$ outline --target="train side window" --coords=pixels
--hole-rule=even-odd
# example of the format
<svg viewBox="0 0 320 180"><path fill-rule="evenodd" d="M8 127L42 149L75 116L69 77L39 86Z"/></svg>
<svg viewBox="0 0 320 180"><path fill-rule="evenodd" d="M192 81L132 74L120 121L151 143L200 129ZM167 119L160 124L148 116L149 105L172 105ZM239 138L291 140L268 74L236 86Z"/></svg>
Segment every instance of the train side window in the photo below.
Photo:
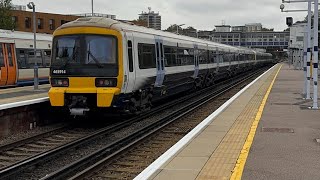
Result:
<svg viewBox="0 0 320 180"><path fill-rule="evenodd" d="M4 57L2 45L0 42L0 67L4 67L5 66L4 61Z"/></svg>
<svg viewBox="0 0 320 180"><path fill-rule="evenodd" d="M224 63L224 61L228 61L224 59L224 52L220 51L218 55L219 59L219 63Z"/></svg>
<svg viewBox="0 0 320 180"><path fill-rule="evenodd" d="M155 45L153 44L145 44L139 43L138 46L138 50L139 68L141 69L145 69L156 68L156 58Z"/></svg>
<svg viewBox="0 0 320 180"><path fill-rule="evenodd" d="M180 48L178 48L177 57L177 62L178 62L177 64L178 66L183 65L181 66L189 65L193 65L194 63L194 49Z"/></svg>
<svg viewBox="0 0 320 180"><path fill-rule="evenodd" d="M177 51L176 47L174 47L164 46L164 51L165 63L166 67L171 67L176 66L179 64L176 61L176 55Z"/></svg>
<svg viewBox="0 0 320 180"><path fill-rule="evenodd" d="M6 45L7 49L8 56L9 66L13 66L13 62L12 51L11 46L12 45L8 44Z"/></svg>
<svg viewBox="0 0 320 180"><path fill-rule="evenodd" d="M129 71L132 72L133 72L133 49L132 42L130 39L128 42L128 53L129 67Z"/></svg>
<svg viewBox="0 0 320 180"><path fill-rule="evenodd" d="M204 50L200 49L198 50L199 54L198 57L199 55L199 64L207 64L208 59L207 58L207 50Z"/></svg>

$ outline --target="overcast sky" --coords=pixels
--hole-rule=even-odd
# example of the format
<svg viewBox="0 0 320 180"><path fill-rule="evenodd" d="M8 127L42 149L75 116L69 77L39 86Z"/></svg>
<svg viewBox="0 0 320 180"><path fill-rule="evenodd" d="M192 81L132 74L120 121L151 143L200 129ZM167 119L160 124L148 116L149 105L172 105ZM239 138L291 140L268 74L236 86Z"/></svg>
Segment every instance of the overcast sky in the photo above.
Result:
<svg viewBox="0 0 320 180"><path fill-rule="evenodd" d="M94 11L97 13L114 14L119 19L133 20L138 18L138 14L144 11L148 11L148 7L151 7L155 12L159 12L162 17L162 29L165 29L172 24L186 24L186 26L184 27L191 26L201 30L210 30L214 29L214 25L221 25L223 20L227 25L243 25L247 23L262 23L265 28L275 28L275 30L283 30L286 28L285 21L285 16L292 16L294 21L303 20L306 15L306 12L296 13L281 13L279 7L281 3L281 0L160 0L156 1L152 0L94 0ZM91 0L32 0L36 5L37 11L43 12L67 14L86 13L91 12ZM307 7L306 3L286 4L286 9L306 9ZM13 4L23 5L28 3L31 0L12 0Z"/></svg>

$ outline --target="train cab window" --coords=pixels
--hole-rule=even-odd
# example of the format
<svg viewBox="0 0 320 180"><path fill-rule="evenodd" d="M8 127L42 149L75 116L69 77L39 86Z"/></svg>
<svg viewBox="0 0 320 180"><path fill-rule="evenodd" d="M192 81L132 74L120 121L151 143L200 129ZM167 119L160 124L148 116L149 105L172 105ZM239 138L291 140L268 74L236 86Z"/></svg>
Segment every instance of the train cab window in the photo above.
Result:
<svg viewBox="0 0 320 180"><path fill-rule="evenodd" d="M0 67L4 67L5 66L4 61L4 56L1 42L0 44Z"/></svg>
<svg viewBox="0 0 320 180"><path fill-rule="evenodd" d="M114 38L98 36L91 35L93 36L87 36L86 35L85 40L87 44L87 50L88 64L94 64L98 63L105 64L116 64L116 39Z"/></svg>
<svg viewBox="0 0 320 180"><path fill-rule="evenodd" d="M128 42L128 53L129 67L129 71L132 72L133 72L133 47L132 42L130 39Z"/></svg>
<svg viewBox="0 0 320 180"><path fill-rule="evenodd" d="M13 66L13 57L11 47L12 46L8 44L7 46L6 44L8 56L9 66Z"/></svg>
<svg viewBox="0 0 320 180"><path fill-rule="evenodd" d="M156 68L156 58L155 45L153 44L143 44L139 43L138 46L138 50L139 68L141 69L145 69Z"/></svg>

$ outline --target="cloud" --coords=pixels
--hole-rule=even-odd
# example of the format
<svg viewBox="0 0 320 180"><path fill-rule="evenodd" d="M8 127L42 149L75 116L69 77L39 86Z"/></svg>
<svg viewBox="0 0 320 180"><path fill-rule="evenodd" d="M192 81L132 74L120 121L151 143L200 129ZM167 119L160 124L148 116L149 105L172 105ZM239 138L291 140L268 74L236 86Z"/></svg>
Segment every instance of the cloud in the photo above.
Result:
<svg viewBox="0 0 320 180"><path fill-rule="evenodd" d="M295 21L304 19L307 13L281 13L279 7L282 1L278 0L225 0L221 1L205 0L164 0L160 1L146 0L94 0L94 8L97 13L115 14L120 19L138 19L138 14L144 11L148 11L147 7L151 7L155 12L159 12L162 17L162 30L173 24L186 24L186 26L192 26L198 29L210 30L214 29L214 25L220 25L224 20L227 24L234 25L242 25L249 23L257 22L262 23L264 27L272 28L283 31L286 27L285 22L285 16L293 16ZM91 0L33 0L36 5L37 11L54 13L69 14L87 13L91 12ZM294 4L286 5L286 9L306 9L306 3L298 4ZM13 4L26 4L31 0L13 0Z"/></svg>

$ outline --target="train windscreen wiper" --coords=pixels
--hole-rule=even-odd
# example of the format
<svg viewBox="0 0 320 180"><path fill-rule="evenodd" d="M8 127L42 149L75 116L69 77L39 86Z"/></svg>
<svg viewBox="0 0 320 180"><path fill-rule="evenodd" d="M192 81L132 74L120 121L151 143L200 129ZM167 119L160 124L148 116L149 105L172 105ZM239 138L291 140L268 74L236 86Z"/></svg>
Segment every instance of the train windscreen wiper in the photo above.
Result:
<svg viewBox="0 0 320 180"><path fill-rule="evenodd" d="M104 67L96 58L91 52L90 50L86 51L88 52L88 64L90 61L89 60L89 56L91 56L91 57L99 68L103 68Z"/></svg>

